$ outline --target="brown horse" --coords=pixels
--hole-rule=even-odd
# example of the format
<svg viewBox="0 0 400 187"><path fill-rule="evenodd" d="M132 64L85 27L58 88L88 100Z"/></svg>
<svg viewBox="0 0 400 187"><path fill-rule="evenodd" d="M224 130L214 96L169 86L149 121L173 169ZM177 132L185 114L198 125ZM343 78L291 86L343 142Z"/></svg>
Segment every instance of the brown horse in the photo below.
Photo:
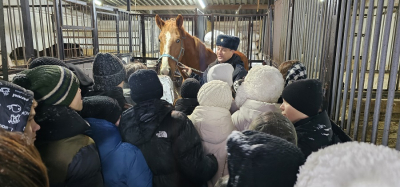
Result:
<svg viewBox="0 0 400 187"><path fill-rule="evenodd" d="M203 42L199 39L187 33L183 27L183 16L179 14L176 19L171 19L164 22L157 14L155 18L157 25L161 31L159 36L160 48L160 58L161 62L160 73L163 75L169 75L174 81L174 77L169 74L176 71L177 67L184 78L187 78L182 71L183 65L182 67L181 63L191 68L194 73L201 74L205 71L209 64L215 61L217 57L215 53L211 49L207 48ZM245 69L248 70L249 68L248 59L243 53L236 51L235 53L239 55L244 63Z"/></svg>

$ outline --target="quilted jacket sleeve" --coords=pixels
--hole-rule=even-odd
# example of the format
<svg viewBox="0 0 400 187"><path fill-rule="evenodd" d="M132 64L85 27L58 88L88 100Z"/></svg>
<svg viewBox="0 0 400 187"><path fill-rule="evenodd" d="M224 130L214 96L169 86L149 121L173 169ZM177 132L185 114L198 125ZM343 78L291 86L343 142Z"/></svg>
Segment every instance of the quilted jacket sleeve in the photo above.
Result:
<svg viewBox="0 0 400 187"><path fill-rule="evenodd" d="M180 169L182 173L188 177L188 179L195 183L200 184L204 183L212 178L216 172L218 168L218 164L216 159L214 155L205 155L203 148L201 139L197 131L192 123L183 113L174 111L172 114L178 116L177 133L176 131L177 136L173 138L173 149L174 155L178 163Z"/></svg>

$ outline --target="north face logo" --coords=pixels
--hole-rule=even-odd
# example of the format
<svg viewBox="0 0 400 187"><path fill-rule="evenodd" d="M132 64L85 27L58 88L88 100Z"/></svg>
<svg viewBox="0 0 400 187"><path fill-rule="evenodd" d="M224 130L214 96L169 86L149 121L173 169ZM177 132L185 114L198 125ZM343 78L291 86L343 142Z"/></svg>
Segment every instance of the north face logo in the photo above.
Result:
<svg viewBox="0 0 400 187"><path fill-rule="evenodd" d="M167 133L164 131L158 131L160 132L156 133L156 136L160 138L167 138Z"/></svg>

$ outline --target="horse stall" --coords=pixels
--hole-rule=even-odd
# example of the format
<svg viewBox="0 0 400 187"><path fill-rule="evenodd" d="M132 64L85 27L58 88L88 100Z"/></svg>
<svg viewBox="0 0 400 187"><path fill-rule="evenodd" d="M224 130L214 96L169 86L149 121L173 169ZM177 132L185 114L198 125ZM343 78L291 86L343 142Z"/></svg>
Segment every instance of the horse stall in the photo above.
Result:
<svg viewBox="0 0 400 187"><path fill-rule="evenodd" d="M215 52L215 41L218 34L224 34L233 35L239 37L241 40L238 50L247 56L249 63L261 63L272 58L263 48L271 48L272 39L269 34L273 34L267 29L271 22L268 18L268 15L262 14L253 15L203 14L200 13L196 14L183 15L184 20L183 25L186 32L193 36L197 36L206 46ZM155 14L131 14L133 25L139 25L136 30L132 30L133 37L132 39L134 48L132 55L134 59L142 60L154 65L160 56L160 48L158 38L160 31L155 22ZM159 15L163 21L176 18L178 16L174 14L169 14L167 15Z"/></svg>
<svg viewBox="0 0 400 187"><path fill-rule="evenodd" d="M281 25L282 33L280 51L279 61L283 61L291 59L298 59L306 65L309 78L319 79L324 82L324 109L328 110L331 119L335 122L349 135L355 140L388 146L400 150L400 131L399 127L400 115L400 75L399 71L400 37L399 0L344 0L340 1L330 0L325 1L315 0L298 0L294 1L282 1L284 12L282 19L286 24Z"/></svg>
<svg viewBox="0 0 400 187"><path fill-rule="evenodd" d="M130 46L132 36L130 32L135 25L131 25L130 14L126 11L114 8L96 6L93 1L89 3L75 0L7 0L3 1L2 14L5 19L3 26L4 35L1 39L6 45L1 50L6 52L1 56L7 56L8 65L3 67L3 75L6 69L10 74L26 69L28 64L29 59L44 56L58 58L67 63L74 63L83 68L86 73L91 76L91 63L95 55L99 52L107 52L115 54L126 62L129 62L132 50Z"/></svg>

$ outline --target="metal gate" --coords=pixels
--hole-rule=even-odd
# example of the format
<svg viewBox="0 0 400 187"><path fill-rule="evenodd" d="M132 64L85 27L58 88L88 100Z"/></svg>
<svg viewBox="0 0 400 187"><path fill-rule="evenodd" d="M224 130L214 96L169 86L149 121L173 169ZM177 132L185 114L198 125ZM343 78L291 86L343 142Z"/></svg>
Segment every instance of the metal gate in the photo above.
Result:
<svg viewBox="0 0 400 187"><path fill-rule="evenodd" d="M400 151L400 132L398 127L400 119L400 89L399 61L400 47L399 0L330 0L326 1L312 0L287 1L287 7L285 15L289 26L293 21L293 26L283 29L288 33L285 39L284 54L285 60L298 59L304 63L308 69L309 77L322 80L325 86L324 108L328 110L332 119L356 140L395 147Z"/></svg>

